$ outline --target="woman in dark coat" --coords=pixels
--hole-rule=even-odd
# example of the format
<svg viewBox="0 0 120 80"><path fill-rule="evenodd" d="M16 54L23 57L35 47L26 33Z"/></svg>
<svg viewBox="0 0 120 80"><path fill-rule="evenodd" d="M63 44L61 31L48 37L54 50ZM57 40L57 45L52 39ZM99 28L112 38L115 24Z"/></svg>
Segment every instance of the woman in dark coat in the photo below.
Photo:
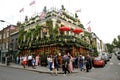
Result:
<svg viewBox="0 0 120 80"><path fill-rule="evenodd" d="M86 68L86 72L89 72L91 65L90 67L91 61L89 56L86 56L85 58Z"/></svg>

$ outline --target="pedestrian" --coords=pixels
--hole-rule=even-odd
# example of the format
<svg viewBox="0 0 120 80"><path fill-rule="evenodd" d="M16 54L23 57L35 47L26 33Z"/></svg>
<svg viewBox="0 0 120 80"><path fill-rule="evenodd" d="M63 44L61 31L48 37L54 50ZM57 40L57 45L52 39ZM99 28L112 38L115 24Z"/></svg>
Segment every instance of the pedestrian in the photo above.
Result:
<svg viewBox="0 0 120 80"><path fill-rule="evenodd" d="M52 56L48 55L47 60L49 70L52 71Z"/></svg>
<svg viewBox="0 0 120 80"><path fill-rule="evenodd" d="M8 54L6 57L6 65L9 66L10 64L10 56Z"/></svg>
<svg viewBox="0 0 120 80"><path fill-rule="evenodd" d="M24 68L25 68L25 67L27 64L27 56L26 55L22 57L22 64Z"/></svg>
<svg viewBox="0 0 120 80"><path fill-rule="evenodd" d="M86 68L86 72L89 72L90 68L90 60L89 56L86 56L85 59Z"/></svg>
<svg viewBox="0 0 120 80"><path fill-rule="evenodd" d="M68 69L69 59L68 55L64 54L62 64L62 68L64 72L64 76L68 73L66 72L70 73Z"/></svg>
<svg viewBox="0 0 120 80"><path fill-rule="evenodd" d="M32 68L35 69L35 58L33 58L32 61Z"/></svg>
<svg viewBox="0 0 120 80"><path fill-rule="evenodd" d="M20 62L20 57L18 55L16 58L16 64L19 64Z"/></svg>
<svg viewBox="0 0 120 80"><path fill-rule="evenodd" d="M58 62L57 61L55 56L53 59L52 57L52 76L53 74L57 75Z"/></svg>
<svg viewBox="0 0 120 80"><path fill-rule="evenodd" d="M38 55L34 58L36 59L35 62L36 60L35 64L37 67L40 63L40 56Z"/></svg>
<svg viewBox="0 0 120 80"><path fill-rule="evenodd" d="M79 63L78 61L80 70L81 71L85 69L83 68L84 66L83 58L81 54L78 59Z"/></svg>
<svg viewBox="0 0 120 80"><path fill-rule="evenodd" d="M32 56L33 55L29 54L28 59L28 67L32 66Z"/></svg>
<svg viewBox="0 0 120 80"><path fill-rule="evenodd" d="M73 59L71 55L69 55L69 61L68 68L70 73L72 73L73 69Z"/></svg>

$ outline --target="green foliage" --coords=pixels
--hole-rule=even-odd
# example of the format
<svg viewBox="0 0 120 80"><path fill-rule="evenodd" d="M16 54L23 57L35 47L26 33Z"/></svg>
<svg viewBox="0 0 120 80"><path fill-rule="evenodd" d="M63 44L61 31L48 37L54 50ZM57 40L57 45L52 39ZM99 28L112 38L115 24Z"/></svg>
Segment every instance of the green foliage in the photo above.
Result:
<svg viewBox="0 0 120 80"><path fill-rule="evenodd" d="M83 29L85 29L83 24L79 24L78 26Z"/></svg>
<svg viewBox="0 0 120 80"><path fill-rule="evenodd" d="M47 26L49 30L49 34L52 35L53 29L53 21L50 19L46 21L46 26Z"/></svg>
<svg viewBox="0 0 120 80"><path fill-rule="evenodd" d="M112 53L113 51L113 45L109 44L111 43L106 43L107 48L109 53Z"/></svg>
<svg viewBox="0 0 120 80"><path fill-rule="evenodd" d="M112 44L114 47L120 48L120 35L118 35L117 38L114 38Z"/></svg>

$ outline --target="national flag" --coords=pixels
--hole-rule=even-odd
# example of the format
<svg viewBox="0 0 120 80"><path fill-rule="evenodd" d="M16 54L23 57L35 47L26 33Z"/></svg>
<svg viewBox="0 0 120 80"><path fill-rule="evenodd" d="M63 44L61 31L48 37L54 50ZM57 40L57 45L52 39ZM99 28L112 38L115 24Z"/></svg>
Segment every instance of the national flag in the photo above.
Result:
<svg viewBox="0 0 120 80"><path fill-rule="evenodd" d="M81 9L79 9L74 12L81 12Z"/></svg>
<svg viewBox="0 0 120 80"><path fill-rule="evenodd" d="M91 22L90 20L86 25L90 24Z"/></svg>
<svg viewBox="0 0 120 80"><path fill-rule="evenodd" d="M21 8L19 11L20 13L24 11L24 8Z"/></svg>
<svg viewBox="0 0 120 80"><path fill-rule="evenodd" d="M61 9L58 14L58 16L62 16L63 11Z"/></svg>
<svg viewBox="0 0 120 80"><path fill-rule="evenodd" d="M35 0L34 0L28 5L31 6L34 4L35 4Z"/></svg>
<svg viewBox="0 0 120 80"><path fill-rule="evenodd" d="M91 32L91 28L90 26L86 29L90 32Z"/></svg>
<svg viewBox="0 0 120 80"><path fill-rule="evenodd" d="M11 25L10 24L7 30L9 32L16 29L15 26Z"/></svg>
<svg viewBox="0 0 120 80"><path fill-rule="evenodd" d="M40 18L41 20L45 18L46 14L47 13L43 11L40 16Z"/></svg>
<svg viewBox="0 0 120 80"><path fill-rule="evenodd" d="M9 29L11 30L15 30L16 29L12 24Z"/></svg>

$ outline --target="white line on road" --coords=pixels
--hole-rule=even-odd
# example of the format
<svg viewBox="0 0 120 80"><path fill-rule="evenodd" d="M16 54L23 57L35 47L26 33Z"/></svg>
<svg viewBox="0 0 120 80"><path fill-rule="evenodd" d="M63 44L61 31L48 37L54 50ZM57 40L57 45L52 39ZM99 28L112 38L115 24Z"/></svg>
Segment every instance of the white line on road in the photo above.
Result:
<svg viewBox="0 0 120 80"><path fill-rule="evenodd" d="M112 61L110 64L111 65L113 65Z"/></svg>
<svg viewBox="0 0 120 80"><path fill-rule="evenodd" d="M120 63L117 64L120 65Z"/></svg>

